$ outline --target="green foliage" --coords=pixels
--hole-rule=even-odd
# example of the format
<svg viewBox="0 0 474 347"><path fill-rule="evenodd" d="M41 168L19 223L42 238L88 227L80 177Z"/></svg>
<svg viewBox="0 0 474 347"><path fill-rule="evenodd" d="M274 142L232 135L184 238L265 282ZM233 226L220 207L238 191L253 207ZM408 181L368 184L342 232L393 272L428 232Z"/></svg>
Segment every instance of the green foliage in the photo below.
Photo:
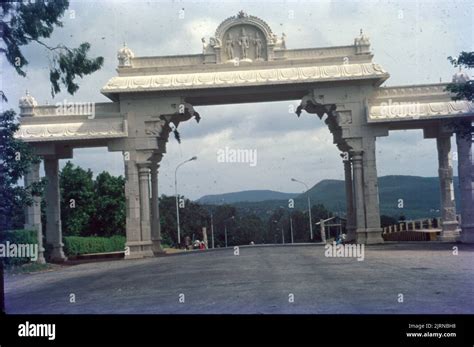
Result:
<svg viewBox="0 0 474 347"><path fill-rule="evenodd" d="M74 83L76 76L83 77L84 75L88 75L100 69L103 63L103 58L99 57L95 59L88 59L87 54L90 48L90 44L86 42L80 45L79 48L71 49L65 49L65 53L59 53L58 56L53 59L53 67L50 72L50 81L52 85L51 94L53 96L61 91L60 86L60 82L67 87L68 93L73 94L79 89L78 84Z"/></svg>
<svg viewBox="0 0 474 347"><path fill-rule="evenodd" d="M446 90L451 92L455 94L452 100L464 100L473 101L474 97L474 81L468 81L465 83L451 83L447 86ZM474 68L474 52L468 52L462 51L457 59L450 56L449 55L448 59L453 66L458 67L464 67L470 69Z"/></svg>
<svg viewBox="0 0 474 347"><path fill-rule="evenodd" d="M64 251L67 256L73 256L85 254L100 253L122 251L124 251L125 247L126 238L121 235L117 235L110 237L86 237L70 236L64 237Z"/></svg>
<svg viewBox="0 0 474 347"><path fill-rule="evenodd" d="M65 0L48 1L36 0L37 1L2 2L0 8L0 19L2 47L0 53L4 54L6 59L19 75L26 76L25 67L29 63L22 51L22 47L34 42L44 47L52 57L50 70L51 92L53 96L61 91L60 84L64 85L71 95L78 90L78 85L74 82L77 76L81 78L98 70L103 64L103 57L91 58L87 56L90 46L87 42L83 43L77 48L70 48L64 45L50 46L43 42L42 39L49 38L56 27L62 27L61 18L69 6L69 1ZM1 96L6 100L3 91Z"/></svg>
<svg viewBox="0 0 474 347"><path fill-rule="evenodd" d="M207 227L208 231L210 228L210 214L200 205L185 198L185 208L180 208L181 243L183 243L186 236L197 239L202 240L202 227ZM159 200L161 230L163 242L172 245L177 245L176 203L175 197L167 196L162 195Z"/></svg>
<svg viewBox="0 0 474 347"><path fill-rule="evenodd" d="M0 230L8 230L13 229L18 226L15 222L15 216L26 206L32 204L32 195L37 195L41 194L42 184L33 184L28 187L18 186L17 183L20 178L26 174L31 164L39 162L39 158L35 156L30 147L24 142L14 138L14 134L18 129L18 125L15 121L15 112L11 109L0 114Z"/></svg>
<svg viewBox="0 0 474 347"><path fill-rule="evenodd" d="M397 224L398 223L397 219L390 216L382 215L380 216L381 222L381 227L385 227Z"/></svg>
<svg viewBox="0 0 474 347"><path fill-rule="evenodd" d="M64 235L68 235L83 236L87 235L89 228L91 216L94 211L94 191L93 172L89 169L86 171L79 167L75 167L69 160L60 173L61 203L62 226Z"/></svg>
<svg viewBox="0 0 474 347"><path fill-rule="evenodd" d="M125 192L124 194L125 179L121 176L115 177L104 171L95 178L94 185L94 212L92 212L89 230L101 236L110 236L116 234L125 235Z"/></svg>
<svg viewBox="0 0 474 347"><path fill-rule="evenodd" d="M67 236L109 236L118 234L125 235L125 200L124 189L125 181L122 176L115 177L106 172L99 174L93 181L93 173L89 168L87 171L78 166L76 167L69 161L60 172L61 207L63 234Z"/></svg>
<svg viewBox="0 0 474 347"><path fill-rule="evenodd" d="M4 231L0 232L0 243L4 244L8 241L11 244L15 243L16 244L37 244L37 233L33 230L28 230L20 229L18 230ZM16 266L28 263L30 263L30 259L24 258L10 257L12 258L0 258L6 266Z"/></svg>

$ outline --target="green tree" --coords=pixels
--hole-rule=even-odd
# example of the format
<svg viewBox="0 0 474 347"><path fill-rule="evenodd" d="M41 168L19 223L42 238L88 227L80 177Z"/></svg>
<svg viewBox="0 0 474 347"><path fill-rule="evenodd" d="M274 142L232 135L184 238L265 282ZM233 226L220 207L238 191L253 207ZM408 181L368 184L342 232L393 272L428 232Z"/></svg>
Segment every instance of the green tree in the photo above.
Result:
<svg viewBox="0 0 474 347"><path fill-rule="evenodd" d="M55 28L64 26L60 19L69 7L69 1L65 0L46 1L36 0L34 1L2 2L0 6L0 28L2 45L0 51L19 75L26 76L25 67L29 63L22 51L22 47L31 43L39 44L47 50L51 57L50 72L51 93L53 97L61 91L61 85L65 86L69 94L74 94L79 88L75 78L90 74L101 68L103 64L103 57L89 58L88 53L91 45L86 42L82 43L76 48L70 48L63 44L52 46L45 43L42 39L49 39ZM3 91L1 92L3 100L7 100Z"/></svg>
<svg viewBox="0 0 474 347"><path fill-rule="evenodd" d="M62 228L64 235L79 236L86 236L90 235L90 223L91 217L94 212L95 205L94 200L94 192L93 173L89 168L87 171L79 167L75 167L69 160L60 173L61 204Z"/></svg>
<svg viewBox="0 0 474 347"><path fill-rule="evenodd" d="M162 195L159 200L160 221L161 229L162 242L165 244L177 246L177 238L176 215L176 205L175 197Z"/></svg>
<svg viewBox="0 0 474 347"><path fill-rule="evenodd" d="M23 210L24 207L32 204L32 195L41 195L42 184L36 183L28 187L24 187L17 184L20 178L25 175L32 163L38 163L39 159L32 151L30 147L24 142L14 138L14 134L18 129L18 125L15 121L15 111L9 110L0 114L0 230L7 230L18 226L18 212Z"/></svg>
<svg viewBox="0 0 474 347"><path fill-rule="evenodd" d="M91 216L89 231L100 236L125 235L125 196L124 191L125 181L123 176L115 177L104 171L97 176L94 182L94 210Z"/></svg>
<svg viewBox="0 0 474 347"><path fill-rule="evenodd" d="M235 207L230 205L225 204L217 206L217 207L214 213L214 223L215 241L215 245L221 247L225 247L225 231L227 228L228 246L229 246L233 234L236 226L237 215L237 211Z"/></svg>
<svg viewBox="0 0 474 347"><path fill-rule="evenodd" d="M454 93L453 100L462 100L473 101L474 97L474 82L468 78L462 79L460 77L458 81L454 81L447 86L446 90ZM473 128L471 119L455 119L448 124L457 135L470 140L472 137ZM455 67L472 69L474 66L474 52L468 52L462 51L458 58L448 57L448 59Z"/></svg>
<svg viewBox="0 0 474 347"><path fill-rule="evenodd" d="M398 222L396 218L389 216L385 215L381 215L380 217L381 223L381 227L386 227L397 224Z"/></svg>
<svg viewBox="0 0 474 347"><path fill-rule="evenodd" d="M452 98L455 100L464 100L473 101L474 97L474 81L469 80L463 83L450 83L446 89L456 95ZM470 69L474 68L474 52L468 52L462 51L458 57L459 58L448 57L448 60L456 67L464 67Z"/></svg>

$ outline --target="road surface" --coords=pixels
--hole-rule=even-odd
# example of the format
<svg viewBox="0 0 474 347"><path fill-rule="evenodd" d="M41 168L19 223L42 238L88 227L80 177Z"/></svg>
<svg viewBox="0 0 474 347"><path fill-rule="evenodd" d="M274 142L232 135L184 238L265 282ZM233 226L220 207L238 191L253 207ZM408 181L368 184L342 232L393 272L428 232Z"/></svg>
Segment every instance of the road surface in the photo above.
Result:
<svg viewBox="0 0 474 347"><path fill-rule="evenodd" d="M200 252L137 260L119 260L60 267L54 271L32 274L6 275L6 313L152 313L190 314L195 313L263 314L284 313L322 314L357 313L474 313L474 247L470 245L441 243L407 243L366 246L364 261L359 261L355 258L326 257L323 245L267 247L240 247L240 255L234 255L234 249ZM453 254L453 246L458 246L458 255Z"/></svg>

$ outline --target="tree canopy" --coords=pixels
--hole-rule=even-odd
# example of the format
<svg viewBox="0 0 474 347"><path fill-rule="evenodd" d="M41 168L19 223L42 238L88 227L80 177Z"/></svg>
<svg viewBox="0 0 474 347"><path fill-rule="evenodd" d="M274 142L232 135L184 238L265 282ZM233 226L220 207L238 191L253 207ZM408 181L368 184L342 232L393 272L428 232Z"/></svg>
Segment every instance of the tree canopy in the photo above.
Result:
<svg viewBox="0 0 474 347"><path fill-rule="evenodd" d="M48 39L57 27L62 27L64 23L60 20L69 6L69 1L65 0L46 1L37 0L34 1L2 2L0 6L0 38L2 45L0 52L20 76L26 76L25 68L29 62L22 52L22 47L31 43L35 43L44 47L51 56L50 63L50 71L51 93L53 97L61 91L61 86L65 86L68 93L74 94L79 88L75 78L90 74L101 68L103 64L103 57L88 58L90 44L86 42L81 43L78 48L71 48L63 44L51 46L42 41ZM1 91L3 100L7 100L4 92Z"/></svg>

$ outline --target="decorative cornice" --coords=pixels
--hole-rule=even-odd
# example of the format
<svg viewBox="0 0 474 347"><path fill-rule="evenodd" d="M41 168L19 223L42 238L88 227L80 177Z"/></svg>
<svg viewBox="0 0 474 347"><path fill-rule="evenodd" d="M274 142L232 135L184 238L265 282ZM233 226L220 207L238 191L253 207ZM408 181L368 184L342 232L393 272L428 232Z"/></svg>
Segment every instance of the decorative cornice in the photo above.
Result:
<svg viewBox="0 0 474 347"><path fill-rule="evenodd" d="M120 119L105 119L103 120L89 120L81 122L60 123L38 124L22 124L19 129L15 134L15 138L23 140L26 142L64 141L91 139L116 138L128 137L128 129L126 120Z"/></svg>
<svg viewBox="0 0 474 347"><path fill-rule="evenodd" d="M447 101L443 102L430 102L426 103L418 102L405 102L385 103L375 106L369 106L368 119L369 122L387 121L415 120L438 118L445 117L467 115L465 116L474 116L474 105L472 102L464 101Z"/></svg>
<svg viewBox="0 0 474 347"><path fill-rule="evenodd" d="M448 96L450 95L446 90L447 83L442 83L438 84L414 85L405 86L387 87L382 87L377 90L373 95L374 99L385 99L405 97L437 96L442 95Z"/></svg>
<svg viewBox="0 0 474 347"><path fill-rule="evenodd" d="M115 77L108 81L101 92L105 94L127 92L150 91L179 90L244 86L251 86L271 84L304 83L322 81L344 80L377 78L384 79L389 77L388 73L379 65L372 63L365 63L361 64L348 64L342 65L297 67L251 70L218 71L197 73L142 76L131 76Z"/></svg>

